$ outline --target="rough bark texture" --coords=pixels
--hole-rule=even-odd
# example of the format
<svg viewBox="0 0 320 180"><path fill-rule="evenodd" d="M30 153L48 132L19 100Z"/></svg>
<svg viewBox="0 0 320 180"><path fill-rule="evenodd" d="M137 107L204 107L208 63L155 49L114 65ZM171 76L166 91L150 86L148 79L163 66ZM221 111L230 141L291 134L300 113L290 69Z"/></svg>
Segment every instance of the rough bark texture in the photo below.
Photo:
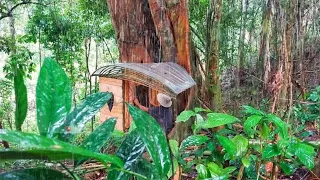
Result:
<svg viewBox="0 0 320 180"><path fill-rule="evenodd" d="M176 62L181 65L191 74L189 42L189 32L188 13L186 0L177 1L173 0L126 0L122 1L114 0L108 0L108 5L116 35L116 37L120 54L120 62L134 62L138 63L159 62L169 61ZM187 107L190 93L181 93L177 98L178 105L175 112L177 114ZM124 82L124 94L123 92L124 101L130 102L135 92L135 88L133 84L128 82ZM124 111L128 114L125 115L125 128L128 128L130 123L128 111ZM188 127L181 127L178 125L175 129L180 132L177 134L184 134L184 133ZM151 103L155 103L155 91L151 91L149 99Z"/></svg>
<svg viewBox="0 0 320 180"><path fill-rule="evenodd" d="M210 9L208 15L208 36L210 41L208 46L207 53L207 82L209 93L209 97L213 97L211 99L211 107L214 111L219 112L223 111L222 110L222 97L221 92L219 62L219 52L220 30L220 24L222 13L222 4L223 6L222 0L215 0L217 1L212 0L210 4Z"/></svg>

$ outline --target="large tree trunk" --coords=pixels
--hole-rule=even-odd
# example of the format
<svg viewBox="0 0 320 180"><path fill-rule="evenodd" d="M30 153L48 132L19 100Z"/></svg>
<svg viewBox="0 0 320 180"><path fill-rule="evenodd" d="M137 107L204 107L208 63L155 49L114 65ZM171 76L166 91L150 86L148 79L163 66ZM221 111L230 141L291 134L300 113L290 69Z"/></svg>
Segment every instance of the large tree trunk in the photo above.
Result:
<svg viewBox="0 0 320 180"><path fill-rule="evenodd" d="M189 42L189 32L188 13L186 0L177 1L175 0L132 0L128 1L108 0L108 5L116 35L120 56L120 62L127 62L143 63L154 62L168 62L166 61L176 62L181 65L191 74ZM182 93L178 96L177 101L179 104L176 109L176 114L185 109L190 98L188 93ZM128 82L124 82L124 101L130 102L135 92L135 88L133 84ZM125 128L128 128L130 123L128 111L126 109L125 120ZM179 134L185 134L187 127L179 127L174 128L179 131ZM152 92L150 97L152 103L155 99L155 98Z"/></svg>

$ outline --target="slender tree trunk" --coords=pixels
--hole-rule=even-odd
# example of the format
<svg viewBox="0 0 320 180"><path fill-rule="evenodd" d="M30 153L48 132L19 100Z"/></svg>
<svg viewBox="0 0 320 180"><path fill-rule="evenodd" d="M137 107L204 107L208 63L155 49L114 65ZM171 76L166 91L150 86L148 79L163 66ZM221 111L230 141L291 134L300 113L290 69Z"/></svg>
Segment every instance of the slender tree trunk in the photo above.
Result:
<svg viewBox="0 0 320 180"><path fill-rule="evenodd" d="M223 6L222 0L211 0L210 5L208 25L208 35L210 42L208 46L207 55L207 84L209 92L209 96L212 97L211 102L211 107L214 111L219 112L223 111L222 110L222 100L220 80L219 59L219 52L220 30L220 24L222 13L222 4Z"/></svg>
<svg viewBox="0 0 320 180"><path fill-rule="evenodd" d="M260 44L259 58L257 64L256 71L261 79L263 79L264 85L264 89L266 89L269 79L271 69L270 60L270 46L269 48L270 40L271 27L272 9L273 4L272 0L268 0L263 14L262 26ZM262 74L261 69L265 69L263 73Z"/></svg>

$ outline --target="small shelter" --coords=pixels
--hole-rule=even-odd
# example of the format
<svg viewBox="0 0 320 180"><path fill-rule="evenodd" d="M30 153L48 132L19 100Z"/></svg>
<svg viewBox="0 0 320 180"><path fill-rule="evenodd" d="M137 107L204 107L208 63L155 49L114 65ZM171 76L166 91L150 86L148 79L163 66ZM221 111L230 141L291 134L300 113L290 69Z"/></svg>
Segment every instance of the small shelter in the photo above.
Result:
<svg viewBox="0 0 320 180"><path fill-rule="evenodd" d="M138 86L131 92L135 92L140 102L146 106L157 105L156 98L156 93L161 92L175 99L177 95L195 85L196 83L183 67L173 62L166 63L120 63L104 66L96 70L91 76L99 76L99 88L101 92L112 92L114 95L114 105L111 112L107 106L103 107L100 113L100 122L101 122L111 117L116 117L117 119L116 129L120 130L124 130L128 128L128 122L131 122L123 102L126 96L125 92L130 92L124 90L126 81L132 82L143 86ZM144 96L140 95L144 94Z"/></svg>

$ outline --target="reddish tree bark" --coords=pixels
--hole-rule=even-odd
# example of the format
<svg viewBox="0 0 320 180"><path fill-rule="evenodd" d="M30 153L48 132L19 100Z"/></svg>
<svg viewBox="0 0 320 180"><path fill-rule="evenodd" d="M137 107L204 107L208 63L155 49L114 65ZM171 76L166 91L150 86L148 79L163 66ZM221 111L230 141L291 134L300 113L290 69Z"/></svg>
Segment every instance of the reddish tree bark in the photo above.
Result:
<svg viewBox="0 0 320 180"><path fill-rule="evenodd" d="M189 39L189 32L188 13L186 0L177 1L175 0L126 0L122 1L114 0L107 0L110 14L111 14L112 22L116 33L116 37L120 54L120 62L133 62L137 63L160 62L168 61L175 62L181 65L191 74ZM134 94L134 85L128 82L124 82L124 101L130 102L131 98ZM182 93L177 100L179 103L177 113L181 112L187 106L189 98L188 93ZM128 121L129 117L128 111L126 111L125 120L126 118L125 128L129 127L130 122ZM155 96L151 96L151 102L155 103ZM149 94L155 94L154 91Z"/></svg>

